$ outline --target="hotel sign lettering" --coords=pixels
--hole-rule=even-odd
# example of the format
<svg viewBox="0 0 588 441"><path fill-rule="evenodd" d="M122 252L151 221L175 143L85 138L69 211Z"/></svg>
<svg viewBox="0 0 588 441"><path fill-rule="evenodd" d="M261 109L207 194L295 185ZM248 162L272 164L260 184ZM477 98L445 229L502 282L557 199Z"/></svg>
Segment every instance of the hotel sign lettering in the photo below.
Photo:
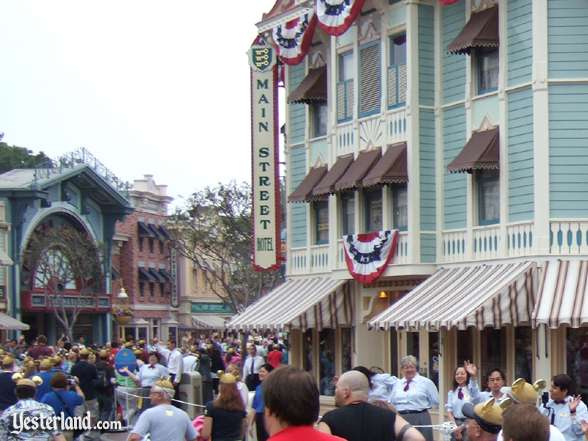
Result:
<svg viewBox="0 0 588 441"><path fill-rule="evenodd" d="M249 56L251 71L252 147L252 196L253 204L252 208L253 220L253 264L255 269L259 271L279 269L280 263L280 219L278 131L277 75L276 54L275 49L258 39L250 49Z"/></svg>

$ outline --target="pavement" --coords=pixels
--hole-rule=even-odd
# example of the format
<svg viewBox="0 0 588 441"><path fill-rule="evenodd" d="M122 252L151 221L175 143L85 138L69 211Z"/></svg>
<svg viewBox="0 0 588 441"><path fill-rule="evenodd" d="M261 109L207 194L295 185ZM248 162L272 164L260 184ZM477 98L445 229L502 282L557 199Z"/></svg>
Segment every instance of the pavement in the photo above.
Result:
<svg viewBox="0 0 588 441"><path fill-rule="evenodd" d="M106 433L102 434L101 439L101 441L126 441L126 440L128 436L128 432L119 432L117 433Z"/></svg>

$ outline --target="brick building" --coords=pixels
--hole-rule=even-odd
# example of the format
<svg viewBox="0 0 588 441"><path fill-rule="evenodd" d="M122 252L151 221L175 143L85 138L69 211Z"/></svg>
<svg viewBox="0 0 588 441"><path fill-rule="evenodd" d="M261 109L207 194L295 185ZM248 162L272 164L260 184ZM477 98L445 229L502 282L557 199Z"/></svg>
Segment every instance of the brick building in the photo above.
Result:
<svg viewBox="0 0 588 441"><path fill-rule="evenodd" d="M164 225L166 220L168 205L173 199L167 195L167 186L156 184L152 175L145 175L143 179L135 180L129 196L135 211L122 222L117 223L112 257L113 291L116 295L124 287L129 297L128 301L134 317L128 324L118 325L117 336L131 336L142 339L177 337L177 328L178 294L175 279L176 269L175 260L170 245L170 236Z"/></svg>

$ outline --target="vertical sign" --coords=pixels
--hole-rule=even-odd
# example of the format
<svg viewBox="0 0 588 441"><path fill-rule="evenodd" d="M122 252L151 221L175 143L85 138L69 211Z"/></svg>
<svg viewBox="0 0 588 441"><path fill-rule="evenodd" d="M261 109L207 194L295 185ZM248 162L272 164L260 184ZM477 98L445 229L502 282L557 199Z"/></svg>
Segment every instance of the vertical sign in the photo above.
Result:
<svg viewBox="0 0 588 441"><path fill-rule="evenodd" d="M255 270L259 271L280 269L280 206L278 132L277 72L276 55L275 49L258 37L249 51L249 61L251 69L252 146L252 193L253 245L253 265Z"/></svg>
<svg viewBox="0 0 588 441"><path fill-rule="evenodd" d="M178 289L177 282L177 253L175 248L171 246L170 259L170 264L171 286L171 307L179 307Z"/></svg>

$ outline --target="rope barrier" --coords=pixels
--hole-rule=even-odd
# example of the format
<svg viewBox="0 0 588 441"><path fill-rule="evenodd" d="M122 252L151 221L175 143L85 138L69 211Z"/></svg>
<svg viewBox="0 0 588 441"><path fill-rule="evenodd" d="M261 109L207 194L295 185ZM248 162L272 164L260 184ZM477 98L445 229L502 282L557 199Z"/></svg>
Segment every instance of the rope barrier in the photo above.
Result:
<svg viewBox="0 0 588 441"><path fill-rule="evenodd" d="M129 396L140 399L145 399L149 397L134 394L118 389L115 391L120 394ZM199 404L191 403L175 399L172 399L171 401L199 408L205 409L207 407Z"/></svg>

